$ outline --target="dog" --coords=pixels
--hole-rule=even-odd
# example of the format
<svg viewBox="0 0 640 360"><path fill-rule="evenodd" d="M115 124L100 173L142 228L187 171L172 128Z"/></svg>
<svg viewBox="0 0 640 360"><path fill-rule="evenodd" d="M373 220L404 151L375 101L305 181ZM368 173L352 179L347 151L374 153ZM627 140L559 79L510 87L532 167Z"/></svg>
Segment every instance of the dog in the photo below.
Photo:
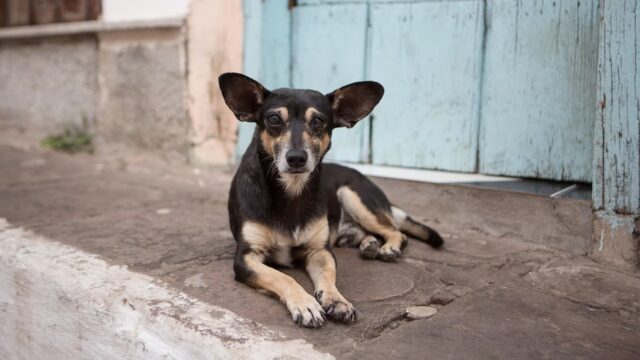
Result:
<svg viewBox="0 0 640 360"><path fill-rule="evenodd" d="M336 262L331 246L358 247L363 258L393 261L398 258L407 242L405 234L425 242L438 249L444 242L435 230L414 220L398 207L392 206L382 190L367 178L355 170L335 164L322 164L323 157L330 150L332 130L343 127L350 128L369 114L383 97L384 89L378 82L368 81L352 83L325 95L317 91L285 88L270 91L253 79L239 73L224 73L219 78L219 84L224 100L239 121L256 123L252 140L241 160L230 189L228 207L230 227L237 244L234 262L235 280L276 295L286 305L295 323L305 327L321 327L327 318L348 324L357 320L358 312L336 287ZM271 266L289 266L293 264L304 266L315 287L314 297L310 295L294 279Z"/></svg>

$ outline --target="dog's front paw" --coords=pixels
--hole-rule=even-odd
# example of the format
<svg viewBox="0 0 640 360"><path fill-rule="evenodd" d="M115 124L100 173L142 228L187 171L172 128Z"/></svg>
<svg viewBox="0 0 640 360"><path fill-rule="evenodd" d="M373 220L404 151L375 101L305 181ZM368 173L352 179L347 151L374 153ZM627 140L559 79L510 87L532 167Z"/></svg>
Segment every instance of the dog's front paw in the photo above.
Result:
<svg viewBox="0 0 640 360"><path fill-rule="evenodd" d="M333 320L345 323L352 323L356 321L358 317L358 313L351 303L339 295L332 296L321 290L315 293L316 298L321 304L327 315Z"/></svg>
<svg viewBox="0 0 640 360"><path fill-rule="evenodd" d="M389 262L395 261L401 256L402 252L400 246L393 245L386 242L379 250L377 256L381 260Z"/></svg>
<svg viewBox="0 0 640 360"><path fill-rule="evenodd" d="M287 307L289 310L295 323L301 326L313 328L317 328L324 325L326 318L326 314L321 305L310 295L306 293L302 293L293 298L287 300Z"/></svg>

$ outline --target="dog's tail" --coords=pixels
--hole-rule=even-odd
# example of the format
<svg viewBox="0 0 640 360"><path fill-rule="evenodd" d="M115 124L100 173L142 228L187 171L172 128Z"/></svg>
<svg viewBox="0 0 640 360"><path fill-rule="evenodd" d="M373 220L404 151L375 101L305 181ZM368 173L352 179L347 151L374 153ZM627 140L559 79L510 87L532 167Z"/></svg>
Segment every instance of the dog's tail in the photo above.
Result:
<svg viewBox="0 0 640 360"><path fill-rule="evenodd" d="M444 242L442 238L438 232L424 224L421 223L413 219L404 211L396 206L392 206L391 209L393 218L397 225L400 231L407 235L429 244L434 248L440 248Z"/></svg>

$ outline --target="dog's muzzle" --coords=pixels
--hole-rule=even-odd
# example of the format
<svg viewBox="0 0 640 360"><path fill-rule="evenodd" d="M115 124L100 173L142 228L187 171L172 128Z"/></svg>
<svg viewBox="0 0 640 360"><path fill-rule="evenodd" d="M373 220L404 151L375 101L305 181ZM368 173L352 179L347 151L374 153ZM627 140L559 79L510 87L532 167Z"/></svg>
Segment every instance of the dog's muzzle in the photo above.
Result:
<svg viewBox="0 0 640 360"><path fill-rule="evenodd" d="M289 173L301 173L306 171L306 167L308 159L308 155L306 151L302 150L296 150L292 149L287 151L285 156L288 167Z"/></svg>

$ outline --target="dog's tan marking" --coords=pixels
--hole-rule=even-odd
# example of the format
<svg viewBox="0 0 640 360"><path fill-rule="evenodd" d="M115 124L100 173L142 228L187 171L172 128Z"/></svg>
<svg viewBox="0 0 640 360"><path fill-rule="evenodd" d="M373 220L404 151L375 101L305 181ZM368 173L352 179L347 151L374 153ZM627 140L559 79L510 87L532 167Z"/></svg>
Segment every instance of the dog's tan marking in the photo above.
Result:
<svg viewBox="0 0 640 360"><path fill-rule="evenodd" d="M304 116L305 122L310 122L313 118L314 115L320 113L317 109L313 107L306 108Z"/></svg>
<svg viewBox="0 0 640 360"><path fill-rule="evenodd" d="M318 290L336 292L338 291L335 285L336 279L336 268L334 259L328 251L324 249L317 249L309 254L306 259L306 269L317 291Z"/></svg>
<svg viewBox="0 0 640 360"><path fill-rule="evenodd" d="M255 288L262 289L274 294L286 305L292 316L293 320L305 326L311 326L315 327L320 326L324 323L323 310L320 304L310 295L291 277L264 264L264 257L255 253L250 253L244 256L245 264L252 273L248 283Z"/></svg>
<svg viewBox="0 0 640 360"><path fill-rule="evenodd" d="M262 254L267 254L269 250L273 247L273 239L274 241L273 231L267 226L254 222L248 221L244 223L241 231L242 237L249 245L252 251Z"/></svg>
<svg viewBox="0 0 640 360"><path fill-rule="evenodd" d="M260 134L260 138L262 143L263 148L266 150L269 155L274 156L273 142L273 138L268 134L267 130L263 130Z"/></svg>
<svg viewBox="0 0 640 360"><path fill-rule="evenodd" d="M294 245L297 246L304 244L308 249L323 249L329 240L330 231L328 221L326 216L322 216L309 222L300 232L296 238L294 238Z"/></svg>
<svg viewBox="0 0 640 360"><path fill-rule="evenodd" d="M285 123L288 122L289 118L288 110L287 107L278 107L280 108L276 108L269 110L272 111L277 112L280 117Z"/></svg>
<svg viewBox="0 0 640 360"><path fill-rule="evenodd" d="M280 265L290 265L291 259L291 248L297 246L305 245L309 252L324 248L329 240L330 231L326 216L322 216L309 222L305 227L298 229L291 234L285 233L272 229L265 225L250 221L245 222L242 228L242 237L249 245L251 250L260 254Z"/></svg>
<svg viewBox="0 0 640 360"><path fill-rule="evenodd" d="M348 323L355 321L357 317L356 312L351 303L346 300L336 287L336 267L335 260L329 251L325 249L319 249L310 253L306 259L306 269L314 285L316 297L331 318Z"/></svg>
<svg viewBox="0 0 640 360"><path fill-rule="evenodd" d="M275 156L275 146L278 145L282 150L290 140L291 136L291 131L285 132L274 138L270 135L266 129L260 133L260 137L263 147L271 156Z"/></svg>
<svg viewBox="0 0 640 360"><path fill-rule="evenodd" d="M329 134L327 133L326 132L320 142L320 145L321 153L324 154L327 152L330 144L330 140L331 138Z"/></svg>
<svg viewBox="0 0 640 360"><path fill-rule="evenodd" d="M337 194L339 200L344 210L361 226L366 230L372 233L382 236L386 243L381 247L380 251L388 255L392 253L400 253L401 246L403 241L403 234L396 228L392 218L387 214L373 214L362 202L358 194L345 185L338 189Z"/></svg>

